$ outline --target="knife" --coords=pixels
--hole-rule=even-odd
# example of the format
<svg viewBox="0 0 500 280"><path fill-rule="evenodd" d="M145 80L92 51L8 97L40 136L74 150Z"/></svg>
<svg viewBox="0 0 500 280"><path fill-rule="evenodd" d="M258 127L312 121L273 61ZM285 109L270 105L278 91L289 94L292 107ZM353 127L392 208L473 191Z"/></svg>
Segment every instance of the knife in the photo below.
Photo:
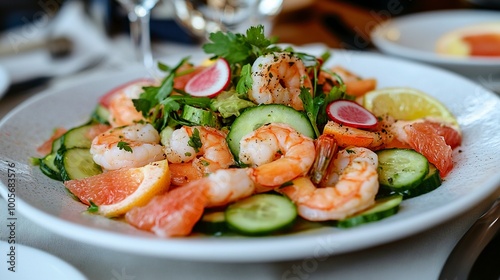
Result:
<svg viewBox="0 0 500 280"><path fill-rule="evenodd" d="M480 254L497 233L500 227L500 198L497 198L489 210L482 215L471 227L458 242L448 257L441 271L439 278L441 280L455 280L468 279L469 273L476 260Z"/></svg>

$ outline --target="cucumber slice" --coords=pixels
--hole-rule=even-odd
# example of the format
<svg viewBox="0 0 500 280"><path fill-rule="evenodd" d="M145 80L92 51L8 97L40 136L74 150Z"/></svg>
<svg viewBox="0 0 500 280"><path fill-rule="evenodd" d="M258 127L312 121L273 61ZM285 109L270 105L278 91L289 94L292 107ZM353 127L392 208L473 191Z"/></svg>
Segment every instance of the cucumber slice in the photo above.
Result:
<svg viewBox="0 0 500 280"><path fill-rule="evenodd" d="M78 148L91 148L92 139L89 139L87 136L89 132L94 126L99 124L86 124L71 129L61 136L61 148L65 149Z"/></svg>
<svg viewBox="0 0 500 280"><path fill-rule="evenodd" d="M55 161L56 166L60 169L61 173L61 179L64 181L76 179L80 179L100 174L102 171L101 167L94 162L91 154L88 148L72 148L71 149L60 151L57 154Z"/></svg>
<svg viewBox="0 0 500 280"><path fill-rule="evenodd" d="M274 104L265 104L245 109L241 115L237 117L231 126L227 139L231 151L236 158L239 158L240 141L244 136L263 125L271 123L284 123L289 125L299 132L311 138L315 137L314 129L306 116L302 113L286 105Z"/></svg>
<svg viewBox="0 0 500 280"><path fill-rule="evenodd" d="M442 180L437 169L433 164L429 164L429 171L427 175L423 180L417 187L399 192L398 193L402 194L404 199L415 197L427 193L436 189L442 184Z"/></svg>
<svg viewBox="0 0 500 280"><path fill-rule="evenodd" d="M275 194L258 194L236 202L228 206L225 212L225 218L230 229L245 235L262 235L269 234L276 231L285 229L293 224L297 216L297 212L296 207L292 201L283 196Z"/></svg>
<svg viewBox="0 0 500 280"><path fill-rule="evenodd" d="M377 151L378 159L378 170L379 182L381 186L392 190L401 191L411 189L419 185L428 173L429 169L429 162L422 154L410 149L399 149L396 148L392 149L388 149Z"/></svg>
<svg viewBox="0 0 500 280"><path fill-rule="evenodd" d="M221 234L229 230L226 222L225 215L225 211L217 211L215 212L204 213L202 217L196 224L193 230L202 233L206 234L215 235Z"/></svg>
<svg viewBox="0 0 500 280"><path fill-rule="evenodd" d="M62 136L56 139L52 142L52 148L51 153L54 153L58 151L62 144L62 139L63 137Z"/></svg>
<svg viewBox="0 0 500 280"><path fill-rule="evenodd" d="M387 197L376 200L374 205L367 209L355 215L342 220L338 220L337 226L341 228L348 228L371 222L378 221L393 215L397 213L399 209L399 206L403 198L403 195L393 195L388 197Z"/></svg>
<svg viewBox="0 0 500 280"><path fill-rule="evenodd" d="M40 169L44 174L53 179L58 180L62 180L59 168L57 167L55 163L56 153L54 152L49 154L40 160Z"/></svg>
<svg viewBox="0 0 500 280"><path fill-rule="evenodd" d="M94 110L91 116L91 119L96 122L98 123L105 124L109 124L109 114L110 116L109 110L100 104L98 104Z"/></svg>
<svg viewBox="0 0 500 280"><path fill-rule="evenodd" d="M197 125L208 126L216 128L220 127L217 116L212 112L208 110L191 106L189 105L184 105L183 108L181 118Z"/></svg>

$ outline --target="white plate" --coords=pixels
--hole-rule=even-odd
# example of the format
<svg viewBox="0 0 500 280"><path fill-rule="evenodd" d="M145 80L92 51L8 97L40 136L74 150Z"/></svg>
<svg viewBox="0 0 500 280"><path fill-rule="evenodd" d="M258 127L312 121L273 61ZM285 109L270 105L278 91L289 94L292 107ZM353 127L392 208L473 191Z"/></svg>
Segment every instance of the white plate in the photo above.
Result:
<svg viewBox="0 0 500 280"><path fill-rule="evenodd" d="M1 252L5 253L4 258L0 266L0 278L13 280L38 279L65 280L69 279L76 280L86 280L86 277L70 264L55 256L41 250L20 244L9 244L4 241L0 241ZM8 268L12 268L16 272L13 272ZM14 246L14 250L11 250L11 246Z"/></svg>
<svg viewBox="0 0 500 280"><path fill-rule="evenodd" d="M36 153L35 148L49 137L53 128L59 126L70 127L85 123L100 96L112 88L144 74L133 69L120 73L112 73L107 76L84 79L67 88L50 90L31 99L12 111L0 124L0 161L0 179L3 185L0 189L2 196L7 196L8 164L16 165L11 168L16 174L16 200L18 210L38 224L66 237L117 250L149 255L192 260L235 262L267 261L305 258L328 254L339 254L381 244L415 234L457 216L466 211L495 191L500 184L500 175L498 171L500 148L500 99L494 94L458 75L427 66L369 53L358 53L335 50L331 63L338 63L363 76L378 78L379 87L396 86L411 86L429 93L445 103L457 117L464 134L463 145L453 153L456 165L441 187L428 194L404 201L398 214L378 222L345 230L328 227L282 236L253 238L235 237L196 237L163 239L118 221L85 213L87 207L69 197L62 183L49 179L28 162ZM171 65L178 62L164 61ZM314 54L323 51L316 48Z"/></svg>
<svg viewBox="0 0 500 280"><path fill-rule="evenodd" d="M383 52L388 54L424 62L436 65L476 79L480 76L487 78L490 74L500 73L500 58L481 58L475 57L463 58L443 56L435 53L435 48L437 40L444 34L455 29L475 24L500 21L500 12L496 11L474 10L447 10L445 11L437 11L417 13L394 18L383 23L375 28L371 34L371 38L375 46Z"/></svg>
<svg viewBox="0 0 500 280"><path fill-rule="evenodd" d="M6 70L0 65L0 99L1 99L7 90L10 84L10 79L8 74Z"/></svg>

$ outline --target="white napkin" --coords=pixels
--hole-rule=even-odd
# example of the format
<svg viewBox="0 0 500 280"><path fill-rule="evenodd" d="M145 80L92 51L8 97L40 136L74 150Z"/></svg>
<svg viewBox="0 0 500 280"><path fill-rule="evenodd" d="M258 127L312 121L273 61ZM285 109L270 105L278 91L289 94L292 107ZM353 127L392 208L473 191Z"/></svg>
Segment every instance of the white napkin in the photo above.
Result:
<svg viewBox="0 0 500 280"><path fill-rule="evenodd" d="M0 64L8 71L12 83L17 82L40 76L59 76L72 74L83 68L95 63L104 61L110 54L111 50L109 41L104 32L97 27L84 12L84 6L82 1L66 1L53 19L42 18L37 22L26 25L13 30L7 31L0 39L0 43L13 48L29 41L41 40L46 37L49 33L53 36L59 36L63 35L69 38L73 41L73 49L70 55L66 57L56 59L52 58L47 50L39 50L21 53L12 56L0 57Z"/></svg>

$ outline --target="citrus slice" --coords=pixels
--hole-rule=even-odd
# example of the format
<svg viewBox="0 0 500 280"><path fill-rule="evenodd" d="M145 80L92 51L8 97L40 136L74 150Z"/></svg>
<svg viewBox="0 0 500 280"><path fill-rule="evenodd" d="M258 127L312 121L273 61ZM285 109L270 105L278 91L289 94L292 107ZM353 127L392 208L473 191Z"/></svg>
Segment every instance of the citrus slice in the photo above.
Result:
<svg viewBox="0 0 500 280"><path fill-rule="evenodd" d="M135 207L125 214L125 220L130 224L140 229L151 231L161 237L185 236L190 234L194 226L203 214L204 209L207 202L207 197L198 183L194 183L176 188L164 194L159 195L155 197L148 203L141 207Z"/></svg>
<svg viewBox="0 0 500 280"><path fill-rule="evenodd" d="M105 172L98 175L77 180L71 180L64 183L67 189L84 203L88 205L94 204L98 206L97 213L107 217L116 217L124 214L135 206L142 206L146 204L156 195L168 190L170 183L170 174L167 161L163 160L148 164L142 167L135 168L114 170Z"/></svg>
<svg viewBox="0 0 500 280"><path fill-rule="evenodd" d="M387 88L375 90L365 94L362 100L362 105L376 116L383 116L387 114L399 120L413 120L423 118L429 118L451 126L460 132L458 123L454 115L440 101L424 92L412 88L399 87L395 88Z"/></svg>

